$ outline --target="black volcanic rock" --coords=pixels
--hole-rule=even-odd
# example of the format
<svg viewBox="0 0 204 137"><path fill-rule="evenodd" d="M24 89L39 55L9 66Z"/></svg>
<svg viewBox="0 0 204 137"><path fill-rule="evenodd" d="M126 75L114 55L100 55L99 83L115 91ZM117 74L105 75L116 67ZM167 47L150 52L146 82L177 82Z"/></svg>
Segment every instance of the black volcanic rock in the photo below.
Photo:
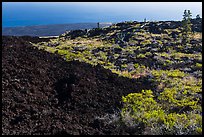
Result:
<svg viewBox="0 0 204 137"><path fill-rule="evenodd" d="M43 51L31 46L25 41L22 40L17 47L19 38L12 37L12 38L3 37L2 62L2 135L19 135L24 134L28 135L35 134L46 135L44 134L52 135L56 134L60 135L64 134L69 135L81 134L79 135L87 134L91 135L98 134L130 134L127 128L118 128L114 125L107 125L101 121L97 121L97 117L101 117L107 114L113 114L114 112L122 107L121 100L122 96L132 92L138 92L142 89L151 89L152 83L147 78L133 79L124 78L112 73L100 66L96 66L94 67L88 64L75 61L73 62L65 62L60 56ZM14 46L10 46L12 42ZM4 40L9 38L9 41Z"/></svg>
<svg viewBox="0 0 204 137"><path fill-rule="evenodd" d="M192 27L192 31L197 32L202 32L202 18L197 18L199 19L192 19L191 22L193 24Z"/></svg>

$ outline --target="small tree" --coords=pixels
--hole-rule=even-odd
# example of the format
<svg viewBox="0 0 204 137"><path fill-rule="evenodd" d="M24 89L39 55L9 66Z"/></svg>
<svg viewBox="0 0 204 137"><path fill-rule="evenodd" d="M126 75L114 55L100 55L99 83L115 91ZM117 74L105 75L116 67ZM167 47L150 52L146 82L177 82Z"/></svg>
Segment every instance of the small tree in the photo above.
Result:
<svg viewBox="0 0 204 137"><path fill-rule="evenodd" d="M146 18L145 17L144 22L146 22Z"/></svg>
<svg viewBox="0 0 204 137"><path fill-rule="evenodd" d="M191 14L190 10L185 10L184 13L182 23L182 43L185 44L189 43L190 39L190 35L192 31L191 28L191 24L192 26L191 22L192 12Z"/></svg>
<svg viewBox="0 0 204 137"><path fill-rule="evenodd" d="M196 19L201 19L199 13L197 16L196 14Z"/></svg>
<svg viewBox="0 0 204 137"><path fill-rule="evenodd" d="M97 28L100 28L100 25L99 27L100 23L98 21L97 26Z"/></svg>

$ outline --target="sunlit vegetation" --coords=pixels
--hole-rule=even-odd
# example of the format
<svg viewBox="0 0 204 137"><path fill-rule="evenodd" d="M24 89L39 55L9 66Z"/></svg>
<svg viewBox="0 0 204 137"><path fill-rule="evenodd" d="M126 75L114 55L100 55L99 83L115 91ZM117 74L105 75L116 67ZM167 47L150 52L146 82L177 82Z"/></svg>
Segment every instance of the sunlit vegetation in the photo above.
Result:
<svg viewBox="0 0 204 137"><path fill-rule="evenodd" d="M174 135L178 135L185 134L183 135L194 134L201 134L202 132L202 116L194 111L191 111L183 113L172 112L167 108L165 107L169 107L168 104L165 105L161 103L157 102L153 94L153 91L149 90L142 90L141 93L132 93L124 97L122 97L122 99L124 103L124 107L121 114L122 116L122 120L125 125L130 126L136 127L140 125L144 125L145 126L143 134L162 135L166 135L170 134ZM169 94L174 94L175 92L171 93Z"/></svg>
<svg viewBox="0 0 204 137"><path fill-rule="evenodd" d="M143 134L202 134L202 109L201 105L202 99L202 80L200 74L202 75L202 33L195 32L194 34L191 34L190 38L194 42L187 42L184 47L181 37L181 27L164 29L162 33L149 33L148 27L150 22L145 23L131 22L126 22L119 24L114 24L108 27L89 31L83 36L78 36L75 38L71 39L69 32L61 35L60 38L53 39L48 42L43 42L32 45L49 52L58 54L68 61L77 60L88 63L95 66L99 64L105 68L110 70L120 76L136 79L143 77L145 77L156 84L156 88L153 90L131 91L134 93L122 97L122 101L124 104L121 114L123 124L131 126L139 126L144 125Z"/></svg>

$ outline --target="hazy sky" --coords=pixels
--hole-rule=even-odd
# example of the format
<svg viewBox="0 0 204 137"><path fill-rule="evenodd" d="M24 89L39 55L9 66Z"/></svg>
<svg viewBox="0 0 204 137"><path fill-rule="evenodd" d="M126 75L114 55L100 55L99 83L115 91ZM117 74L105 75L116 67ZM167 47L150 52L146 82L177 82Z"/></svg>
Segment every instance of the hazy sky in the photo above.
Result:
<svg viewBox="0 0 204 137"><path fill-rule="evenodd" d="M21 23L19 22L26 24L26 21L30 23L30 24L39 22L39 24L45 24L49 22L52 23L57 23L73 22L77 23L78 22L98 22L96 21L105 22L118 22L127 20L133 20L142 21L145 17L148 20L181 20L184 10L187 9L191 10L193 19L198 13L202 18L202 2L2 2L3 20L3 25L9 24Z"/></svg>
<svg viewBox="0 0 204 137"><path fill-rule="evenodd" d="M144 13L148 15L149 13L151 16L153 20L155 16L155 20L158 16L166 15L168 19L169 18L174 18L181 19L182 17L181 15L185 9L187 9L191 10L193 17L199 14L202 16L202 2L72 2L68 3L64 3L64 4L68 4L80 7L87 7L95 9L98 12L107 12L120 13L124 12L123 15L132 13L131 14L131 15L144 14Z"/></svg>

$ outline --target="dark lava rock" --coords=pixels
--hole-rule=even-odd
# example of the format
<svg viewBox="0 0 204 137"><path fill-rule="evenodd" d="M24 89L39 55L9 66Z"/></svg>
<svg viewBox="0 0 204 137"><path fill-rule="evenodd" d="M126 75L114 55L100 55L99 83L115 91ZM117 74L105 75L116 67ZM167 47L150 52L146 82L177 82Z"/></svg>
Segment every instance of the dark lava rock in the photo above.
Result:
<svg viewBox="0 0 204 137"><path fill-rule="evenodd" d="M88 64L75 61L73 62L66 62L58 55L49 53L38 49L29 45L29 43L22 40L19 44L19 38L12 37L9 42L3 39L2 58L2 135L34 135L32 134L39 135L73 135L116 134L132 134L122 128L116 128L116 126L111 124L107 125L97 123L95 118L113 113L115 109L121 109L122 105L121 100L122 96L134 92L138 92L144 89L152 89L152 83L145 77L138 79L130 79L116 75L100 66L96 66L94 67ZM9 45L13 43L13 47Z"/></svg>
<svg viewBox="0 0 204 137"><path fill-rule="evenodd" d="M179 37L179 32L175 31L172 31L171 35L173 39L174 38L175 39Z"/></svg>
<svg viewBox="0 0 204 137"><path fill-rule="evenodd" d="M94 28L96 29L92 29L88 32L87 36L88 34L88 37L92 37L100 35L105 33L107 31L102 30L104 29L98 28Z"/></svg>
<svg viewBox="0 0 204 137"><path fill-rule="evenodd" d="M150 22L149 27L149 32L152 33L156 34L160 34L164 31L163 30L158 23L152 22Z"/></svg>
<svg viewBox="0 0 204 137"><path fill-rule="evenodd" d="M72 30L68 32L68 35L67 33L65 37L68 38L73 39L77 37L81 37L87 34L87 30Z"/></svg>
<svg viewBox="0 0 204 137"><path fill-rule="evenodd" d="M191 19L192 27L192 31L195 32L202 32L202 18L198 18L196 19Z"/></svg>
<svg viewBox="0 0 204 137"><path fill-rule="evenodd" d="M47 42L51 39L49 38L41 38L37 37L23 36L18 36L20 37L14 36L2 36L2 46L6 45L5 44L10 46L15 45L15 46L22 45L30 45L29 42L36 43L43 42L41 41Z"/></svg>

